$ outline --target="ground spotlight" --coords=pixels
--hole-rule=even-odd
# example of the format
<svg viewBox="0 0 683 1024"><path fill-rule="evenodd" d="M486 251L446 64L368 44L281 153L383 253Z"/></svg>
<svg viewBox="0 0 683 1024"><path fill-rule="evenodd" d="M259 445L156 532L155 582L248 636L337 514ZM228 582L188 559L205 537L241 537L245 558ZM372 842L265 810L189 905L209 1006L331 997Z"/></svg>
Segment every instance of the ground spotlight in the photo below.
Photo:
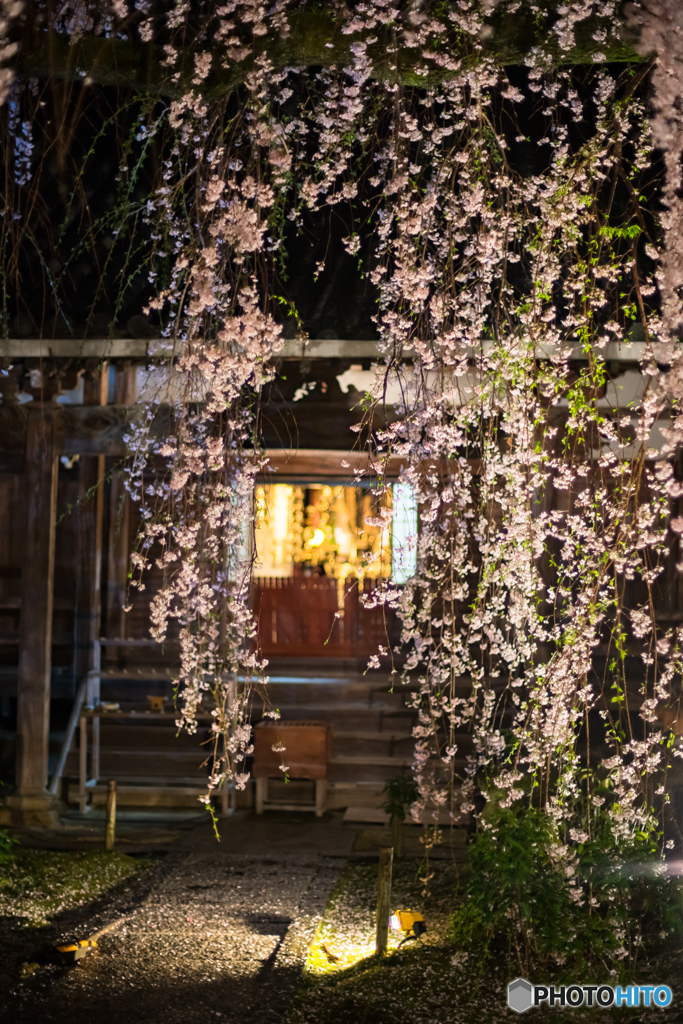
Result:
<svg viewBox="0 0 683 1024"><path fill-rule="evenodd" d="M390 918L389 923L390 927L396 931L403 931L404 937L399 945L401 945L405 942L421 937L427 929L423 916L421 913L408 909L396 911Z"/></svg>

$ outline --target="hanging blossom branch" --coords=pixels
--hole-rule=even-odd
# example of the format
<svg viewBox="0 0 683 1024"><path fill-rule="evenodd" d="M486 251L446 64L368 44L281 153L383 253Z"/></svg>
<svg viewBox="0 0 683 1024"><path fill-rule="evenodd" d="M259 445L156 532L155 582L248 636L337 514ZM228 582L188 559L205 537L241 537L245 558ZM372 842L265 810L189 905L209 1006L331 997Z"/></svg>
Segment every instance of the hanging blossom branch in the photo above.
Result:
<svg viewBox="0 0 683 1024"><path fill-rule="evenodd" d="M622 224L610 224L616 188L622 186L624 149L632 148L634 170L646 171L651 147L642 105L603 72L594 75L595 132L577 151L570 144L572 124L584 120L584 109L570 75L554 75L545 61L530 59L529 89L545 107L550 165L543 177L516 176L508 162L509 139L496 127L495 97L501 97L509 114L526 98L490 63L466 70L437 56L455 76L438 91L412 99L397 81L386 89L392 130L376 154L377 171L369 182L382 190L374 221L378 241L373 279L381 291L379 325L388 366L401 378L404 400L398 422L376 437L377 449L405 461L403 480L414 487L421 508L417 574L400 595L387 587L386 600L400 608L408 652L405 681L418 681L417 773L423 805L473 811L474 783L507 802L536 800L579 845L609 791L610 824L616 844L657 827L652 778L660 798L669 754L656 722L680 667L680 639L674 630L657 632L653 592L667 549L667 467L653 467L647 443L662 408L654 393L643 393L637 421L602 398L609 383L600 351L638 317L648 332L657 318L646 313L643 299L655 285L638 266L641 211L633 206ZM634 734L627 706L623 620L630 615L638 639L645 620L654 646L646 653L640 730ZM587 762L578 749L580 729L591 711L598 711L613 752L597 769L594 793L580 781ZM615 655L618 697L612 698L592 680L594 654L602 644ZM354 188L332 186L333 174L345 173L350 153L336 151L334 168L315 183L328 204ZM648 597L644 610L626 608L624 583L638 579ZM468 724L474 749L459 773L456 734ZM355 64L346 68L349 92L364 84L361 47ZM453 13L471 37L477 37L477 10ZM563 508L545 510L543 500L552 488L566 497ZM428 23L414 37L425 60L430 31L440 31ZM569 361L574 347L589 363L577 380ZM367 19L397 17L396 7L385 5ZM617 289L623 274L633 282L627 303ZM412 373L400 365L408 345L415 356ZM326 120L331 122L337 94L330 89ZM649 352L643 370L653 371Z"/></svg>
<svg viewBox="0 0 683 1024"><path fill-rule="evenodd" d="M153 636L161 642L177 622L181 659L177 686L180 727L194 733L204 695L214 696L212 766L208 794L229 779L242 789L248 777L243 770L244 759L251 751L248 715L253 686L266 683L265 664L253 648L255 625L249 605L253 554L250 549L255 477L264 466L258 443L258 395L272 373L268 366L281 342L281 330L267 310L258 261L278 246L269 236L268 218L275 202L275 188L286 180L287 144L297 131L274 122L268 106L274 92L283 103L287 96L266 60L249 76L240 116L232 117L203 103L196 89L171 104L166 116L174 143L165 162L162 185L146 205L149 222L161 226L160 257L173 256L169 283L150 304L167 318L166 337L156 352L159 369L150 376L146 400L128 438L133 457L128 481L132 496L141 506L144 523L133 562L137 573L132 585L144 587L143 574L154 563L165 572L165 583L152 601ZM150 446L148 437L155 406L164 400L175 407L175 430L164 442ZM198 87L207 68L198 54L195 81ZM146 136L162 132L159 121L145 129ZM251 12L261 18L259 4Z"/></svg>
<svg viewBox="0 0 683 1024"><path fill-rule="evenodd" d="M397 608L403 624L401 648L418 718L415 765L422 806L458 817L488 802L541 808L556 824L558 857L577 903L590 899L571 879L577 849L593 829L608 827L616 852L640 833L656 834L666 800L665 779L671 754L662 728L681 663L679 633L658 626L656 588L671 544L669 499L679 494L670 461L654 461L649 446L682 377L659 375L651 342L642 361L645 384L622 409L605 361L605 348L641 323L647 340L666 336L656 310L654 226L638 199L648 188L653 141L636 77L615 78L599 66L609 39L592 3L563 4L562 16L547 23L556 53L570 54L578 33L589 27L597 64L580 79L541 49L529 51L524 72L506 73L486 45L493 8L500 19L516 14L516 3L435 6L383 1L335 9L335 32L349 41L342 58L313 72L275 67L257 41L287 31L295 4L232 0L211 13L197 36L181 3L161 23L149 7L121 7L107 32L129 31L147 45L160 38L169 78L183 92L161 110L152 106L139 139L155 139L163 158L162 182L145 207L157 249L159 290L152 303L166 324L146 402L130 429L130 491L144 514L134 585L154 561L167 575L151 606L158 640L177 628L182 652L178 688L179 725L193 732L204 693L214 695L211 788L231 779L244 786L251 695L267 682L249 606L254 477L265 466L259 448L259 397L281 334L272 309L272 262L284 236L324 210L352 210L355 228L344 242L377 289L380 342L376 397L379 404L389 382L401 389L397 420L380 432L367 419L376 460L398 456L421 509L416 574L401 590L388 582L371 596ZM215 67L251 66L237 96L206 98L204 87ZM160 400L173 404L175 429L155 447L148 427ZM643 671L636 693L624 670L630 640L642 645ZM588 744L586 730L597 718L603 751ZM376 77L374 49L381 42L388 73ZM408 63L425 89L408 87L402 70ZM617 24L617 8L600 6L607 22ZM187 84L187 37L192 39L191 83ZM380 497L388 485L380 474L374 488ZM610 666L599 680L596 656Z"/></svg>

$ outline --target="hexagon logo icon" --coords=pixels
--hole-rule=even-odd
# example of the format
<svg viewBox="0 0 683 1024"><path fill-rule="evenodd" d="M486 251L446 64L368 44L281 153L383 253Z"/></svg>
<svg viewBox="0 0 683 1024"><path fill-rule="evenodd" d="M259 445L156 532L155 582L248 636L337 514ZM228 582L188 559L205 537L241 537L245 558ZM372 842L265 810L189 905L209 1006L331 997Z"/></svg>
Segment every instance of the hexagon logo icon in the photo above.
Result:
<svg viewBox="0 0 683 1024"><path fill-rule="evenodd" d="M508 984L508 1007L521 1014L533 1006L533 987L529 982L522 978L518 978Z"/></svg>

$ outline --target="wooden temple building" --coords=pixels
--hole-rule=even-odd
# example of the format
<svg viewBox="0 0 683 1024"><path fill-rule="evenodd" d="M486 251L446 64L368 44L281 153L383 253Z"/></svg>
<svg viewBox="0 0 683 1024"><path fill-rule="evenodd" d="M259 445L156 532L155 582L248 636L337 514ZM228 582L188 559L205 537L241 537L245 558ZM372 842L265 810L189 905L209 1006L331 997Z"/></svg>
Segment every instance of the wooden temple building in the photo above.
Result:
<svg viewBox="0 0 683 1024"><path fill-rule="evenodd" d="M146 340L122 338L111 340L11 341L11 370L0 378L0 764L4 786L3 821L16 824L49 823L64 805L86 809L103 801L108 779L117 779L119 804L137 807L195 807L205 789L207 770L201 737L177 736L171 689L179 650L171 642L161 647L149 637L149 600L157 582L152 571L144 593L133 591L130 611L124 611L129 554L138 528L137 514L123 486L124 432L146 370ZM287 371L269 405L272 474L257 491L259 560L253 592L261 650L270 662L269 698L286 720L325 722L331 733L324 807L378 807L386 778L411 770L413 712L406 704L407 693L390 692L385 669L366 674L367 659L389 635L395 640L397 623L380 608L365 608L358 591L376 586L379 577L409 572L398 560L390 534L364 525L370 491L348 483L355 478L347 463L349 427L360 418L358 390L376 352L373 342L312 341L308 356L283 351ZM404 502L404 531L414 531L415 509L397 484L395 500ZM373 571L359 581L356 569L370 550L376 555ZM287 798L306 800L312 784L293 783ZM282 427L297 432L297 446L281 444ZM239 800L255 799L250 788Z"/></svg>
<svg viewBox="0 0 683 1024"><path fill-rule="evenodd" d="M112 339L15 340L5 344L12 368L0 377L0 769L3 786L0 820L11 825L53 823L63 807L86 810L104 801L107 779L117 779L120 804L136 808L197 807L208 775L201 737L177 736L171 697L177 652L172 642L161 647L149 639L149 599L156 583L152 572L145 592L133 592L131 610L124 611L129 556L139 523L121 478L126 423L147 369L147 339L123 336ZM348 451L349 428L361 419L360 400L377 350L373 340L344 341L328 337L310 341L304 353L291 341L283 348L277 384L268 393L264 423L272 472L257 491L259 561L253 591L260 649L270 662L270 699L284 721L323 723L329 729L324 791L311 779L290 783L285 799L318 808L366 808L370 820L381 804L385 780L411 770L415 713L409 704L410 687L391 689L387 666L366 673L367 661L388 634L395 642L399 624L379 608L366 607L358 595L389 575L400 584L411 570L396 536L365 526L368 491L355 481ZM631 408L644 385L638 368L640 345L636 341L608 351L611 378L602 401L613 408ZM683 621L683 581L673 549L658 585L659 620L665 624ZM414 533L417 513L410 495L396 483L391 498L402 505L394 529ZM670 776L673 820L683 819L683 785ZM224 811L229 800L247 803L259 798L258 783L241 794L220 794ZM634 680L640 678L640 650L633 645L627 660ZM359 582L358 564L371 551L375 571ZM274 781L264 801L284 799L283 783ZM655 431L650 439L654 459L662 440ZM548 499L559 509L564 498L559 492ZM462 735L459 745L465 755L469 737ZM209 729L209 711L199 723ZM255 726L262 712L254 705Z"/></svg>

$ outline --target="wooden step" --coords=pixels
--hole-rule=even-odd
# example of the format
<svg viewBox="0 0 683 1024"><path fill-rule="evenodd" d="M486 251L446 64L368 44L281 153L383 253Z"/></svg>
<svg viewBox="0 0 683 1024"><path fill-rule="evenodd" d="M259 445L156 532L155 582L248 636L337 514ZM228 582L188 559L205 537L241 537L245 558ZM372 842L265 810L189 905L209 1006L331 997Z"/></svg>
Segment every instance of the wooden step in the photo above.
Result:
<svg viewBox="0 0 683 1024"><path fill-rule="evenodd" d="M207 754L199 748L193 752L178 751L174 752L114 751L105 748L100 750L100 766L99 777L107 779L129 779L143 777L169 777L174 778L187 777L199 784L206 773L206 769L201 767ZM70 778L78 776L78 755L72 752L67 758L63 775Z"/></svg>
<svg viewBox="0 0 683 1024"><path fill-rule="evenodd" d="M347 732L342 735L333 730L332 747L332 758L353 756L362 757L366 759L374 756L383 757L399 757L412 760L415 745L415 741L410 733L397 736L393 736L390 732L382 733L367 733L363 736Z"/></svg>
<svg viewBox="0 0 683 1024"><path fill-rule="evenodd" d="M404 706L407 693L396 690L392 693L383 688L371 687L360 684L321 684L313 683L277 684L269 683L264 692L272 706L278 707L282 704L289 706L323 704L332 708L338 705L373 708L399 708Z"/></svg>
<svg viewBox="0 0 683 1024"><path fill-rule="evenodd" d="M388 825L391 817L379 807L357 806L348 806L343 817L344 822ZM405 822L406 827L417 824L433 824L435 820L432 810L427 810L419 823L415 822L411 816L407 816ZM438 810L435 822L441 825L453 825L449 814L442 810ZM470 816L466 816L458 825L467 824Z"/></svg>
<svg viewBox="0 0 683 1024"><path fill-rule="evenodd" d="M200 748L200 743L209 736L209 730L201 727L194 736L183 731L179 732L174 723L156 722L130 724L130 720L125 719L115 722L104 718L101 722L100 738L101 748L115 749L119 751L141 749L158 752L197 752Z"/></svg>
<svg viewBox="0 0 683 1024"><path fill-rule="evenodd" d="M384 757L376 758L347 756L349 757L333 758L328 765L328 780L333 782L340 783L344 782L348 784L363 782L374 782L382 785L391 777L401 774L409 775L412 758L394 758Z"/></svg>
<svg viewBox="0 0 683 1024"><path fill-rule="evenodd" d="M333 728L333 738L342 739L356 739L366 741L374 741L378 742L394 740L394 741L409 740L413 740L412 731L396 731L389 729L385 731L371 730L357 730L339 729Z"/></svg>
<svg viewBox="0 0 683 1024"><path fill-rule="evenodd" d="M358 782L332 781L328 778L326 803L327 809L336 809L345 808L351 805L378 808L385 800L387 796L383 793L384 781L367 782L365 779Z"/></svg>
<svg viewBox="0 0 683 1024"><path fill-rule="evenodd" d="M338 766L349 765L355 765L382 766L393 767L399 770L405 767L410 767L412 763L412 757L407 757L384 755L374 755L370 756L362 755L336 755L330 759L329 764Z"/></svg>
<svg viewBox="0 0 683 1024"><path fill-rule="evenodd" d="M365 707L351 707L337 704L332 712L329 705L316 704L296 707L278 705L282 720L286 721L299 718L310 719L322 719L329 722L334 730L344 730L348 732L364 731L385 732L389 734L400 732L405 734L410 732L418 714L410 708L384 709L369 709Z"/></svg>
<svg viewBox="0 0 683 1024"><path fill-rule="evenodd" d="M399 705L384 707L376 705L370 706L360 701L353 702L347 701L331 704L326 702L316 701L297 704L271 702L271 706L277 708L283 719L287 716L309 717L315 713L326 713L330 716L337 716L345 714L355 713L358 720L366 724L373 721L372 716L377 715L386 720L393 717L414 718L418 715L415 710L404 705ZM255 714L254 721L258 720Z"/></svg>
<svg viewBox="0 0 683 1024"><path fill-rule="evenodd" d="M385 783L389 778L402 774L408 776L411 771L413 759L412 754L408 757L401 757L358 755L345 755L333 756L328 764L328 780L336 782L358 783L362 781ZM456 768L463 768L467 765L465 759L456 759Z"/></svg>
<svg viewBox="0 0 683 1024"><path fill-rule="evenodd" d="M174 752L156 751L151 754L146 751L112 751L105 748L100 752L100 775L110 778L121 778L144 775L153 776L191 776L195 770L199 779L207 770L200 767L206 759L206 752L200 748L192 752L180 751Z"/></svg>
<svg viewBox="0 0 683 1024"><path fill-rule="evenodd" d="M103 685L111 681L138 682L145 680L170 683L177 677L178 673L171 670L167 667L160 667L152 665L118 668L113 667L102 671L100 678Z"/></svg>
<svg viewBox="0 0 683 1024"><path fill-rule="evenodd" d="M192 807L201 809L200 798L206 795L207 787L194 784L180 786L176 780L163 784L158 782L151 784L130 784L117 785L117 806L160 807ZM107 785L96 785L87 789L93 805L100 806L106 804ZM70 804L77 804L79 791L77 784L70 784L67 788L67 799Z"/></svg>

